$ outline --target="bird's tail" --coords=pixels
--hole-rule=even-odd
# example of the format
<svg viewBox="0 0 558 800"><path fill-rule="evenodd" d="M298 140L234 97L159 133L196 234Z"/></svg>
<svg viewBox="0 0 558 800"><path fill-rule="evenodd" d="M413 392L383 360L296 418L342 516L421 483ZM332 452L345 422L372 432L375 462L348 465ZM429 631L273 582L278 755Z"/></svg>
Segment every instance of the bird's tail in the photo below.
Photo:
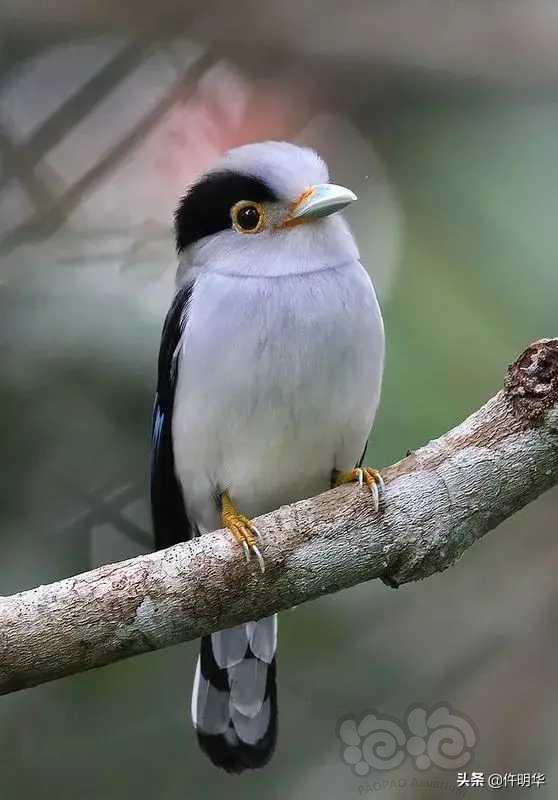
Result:
<svg viewBox="0 0 558 800"><path fill-rule="evenodd" d="M277 619L275 615L232 628L202 638L200 654L196 670L192 698L192 718L200 746L214 764L229 772L236 773L265 766L274 751L277 733L276 661Z"/></svg>

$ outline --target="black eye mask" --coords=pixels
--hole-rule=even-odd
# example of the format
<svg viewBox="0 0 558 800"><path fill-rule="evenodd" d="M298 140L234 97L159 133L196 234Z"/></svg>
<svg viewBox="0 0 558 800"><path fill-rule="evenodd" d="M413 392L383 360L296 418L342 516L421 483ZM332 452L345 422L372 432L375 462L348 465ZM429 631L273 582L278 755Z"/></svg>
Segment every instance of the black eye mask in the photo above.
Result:
<svg viewBox="0 0 558 800"><path fill-rule="evenodd" d="M266 184L257 178L228 171L222 171L209 174L193 185L181 201L175 213L176 251L181 252L184 248L205 237L230 228L232 224L230 213L232 207L239 201L267 202L278 201L277 197Z"/></svg>

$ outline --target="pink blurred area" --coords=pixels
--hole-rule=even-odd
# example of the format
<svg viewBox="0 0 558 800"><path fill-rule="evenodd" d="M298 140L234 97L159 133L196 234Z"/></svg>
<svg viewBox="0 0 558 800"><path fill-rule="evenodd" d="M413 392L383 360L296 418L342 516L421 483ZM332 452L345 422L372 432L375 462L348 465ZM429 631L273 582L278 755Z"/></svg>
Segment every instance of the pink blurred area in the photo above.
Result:
<svg viewBox="0 0 558 800"><path fill-rule="evenodd" d="M78 44L53 47L24 64L0 92L0 116L15 147L28 149L53 204L64 200L65 194L73 191L72 201L63 211L63 224L79 228L118 230L152 222L169 225L177 199L196 176L205 170L227 149L253 140L293 138L314 112L311 98L289 81L251 81L225 61L217 60L189 82L189 70L195 71L199 48L182 49L179 59L169 47L152 48L134 63L124 77L119 76L93 107L77 121L71 119L71 102L103 68L108 69L128 46L118 37L104 37ZM65 135L41 152L33 152L34 140L39 137L49 111L56 107L61 116L68 107L68 125ZM3 231L23 223L29 212L33 213L33 203L10 203L9 195L25 190L25 182L15 180L4 198Z"/></svg>
<svg viewBox="0 0 558 800"><path fill-rule="evenodd" d="M172 219L177 202L195 178L213 165L226 150L249 142L276 139L296 140L317 148L337 175L363 199L351 218L360 241L368 245L368 259L373 260L380 293L389 284L396 259L399 224L397 206L372 146L345 114L328 114L322 95L297 72L284 67L255 78L230 61L185 40L143 46L120 36L101 36L48 47L29 59L23 59L0 88L0 124L17 159L7 169L8 178L0 199L0 246L5 280L19 282L32 271L39 271L33 249L39 244L52 266L50 284L54 287L57 265L81 264L80 280L86 272L97 291L130 294L129 283L118 276L124 267L134 284L134 296L159 313L166 306L176 265L173 249ZM153 294L152 282L165 275L161 289ZM22 272L22 256L28 262L27 273Z"/></svg>
<svg viewBox="0 0 558 800"><path fill-rule="evenodd" d="M219 156L231 148L252 142L270 139L289 140L295 138L314 113L313 100L293 85L270 82L252 83L242 79L234 69L221 62L212 68L200 83L193 97L185 102L176 102L159 127L150 135L145 144L148 163L154 163L154 176L146 175L146 189L159 210L168 209L169 200L173 205L184 188L199 174L212 166Z"/></svg>

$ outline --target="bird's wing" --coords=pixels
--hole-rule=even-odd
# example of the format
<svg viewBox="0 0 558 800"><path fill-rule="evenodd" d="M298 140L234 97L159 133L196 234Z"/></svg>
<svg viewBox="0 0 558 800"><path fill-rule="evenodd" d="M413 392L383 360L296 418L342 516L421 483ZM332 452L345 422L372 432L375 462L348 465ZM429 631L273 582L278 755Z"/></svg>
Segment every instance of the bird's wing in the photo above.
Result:
<svg viewBox="0 0 558 800"><path fill-rule="evenodd" d="M185 328L189 301L193 284L189 283L178 290L166 318L163 329L158 362L158 379L153 414L151 470L151 504L156 548L161 549L191 538L194 534L194 529L187 516L182 490L176 475L172 436L172 417L178 367L178 352L182 336Z"/></svg>
<svg viewBox="0 0 558 800"><path fill-rule="evenodd" d="M364 446L361 456L356 465L357 468L360 468L362 466L366 452L368 444L368 440L367 440Z"/></svg>

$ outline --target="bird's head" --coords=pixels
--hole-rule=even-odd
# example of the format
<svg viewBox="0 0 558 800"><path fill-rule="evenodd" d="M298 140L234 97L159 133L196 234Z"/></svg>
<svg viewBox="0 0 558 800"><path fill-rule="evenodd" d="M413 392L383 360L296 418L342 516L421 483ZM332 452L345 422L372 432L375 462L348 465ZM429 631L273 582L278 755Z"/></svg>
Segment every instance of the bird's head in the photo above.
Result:
<svg viewBox="0 0 558 800"><path fill-rule="evenodd" d="M175 215L177 249L183 269L217 269L224 272L257 275L284 274L291 271L300 272L332 265L359 256L348 228L339 215L331 216L358 198L350 189L330 183L327 166L313 150L284 142L265 142L245 146L229 151L217 165L192 185L181 201Z"/></svg>

